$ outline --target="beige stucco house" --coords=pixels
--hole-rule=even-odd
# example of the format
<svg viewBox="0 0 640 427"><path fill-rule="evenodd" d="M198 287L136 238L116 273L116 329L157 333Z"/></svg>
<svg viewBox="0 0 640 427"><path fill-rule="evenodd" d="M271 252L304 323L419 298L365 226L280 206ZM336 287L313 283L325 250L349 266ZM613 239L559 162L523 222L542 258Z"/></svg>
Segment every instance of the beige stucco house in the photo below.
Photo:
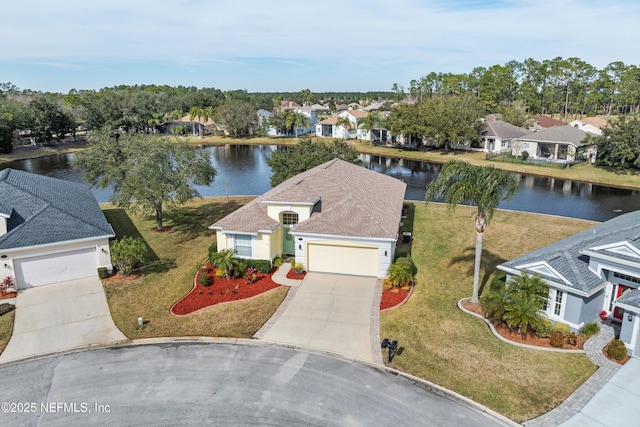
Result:
<svg viewBox="0 0 640 427"><path fill-rule="evenodd" d="M215 230L218 250L234 249L240 258L272 260L276 257L290 255L308 271L386 277L388 267L394 258L406 184L396 179L338 159L334 159L291 178L209 227Z"/></svg>

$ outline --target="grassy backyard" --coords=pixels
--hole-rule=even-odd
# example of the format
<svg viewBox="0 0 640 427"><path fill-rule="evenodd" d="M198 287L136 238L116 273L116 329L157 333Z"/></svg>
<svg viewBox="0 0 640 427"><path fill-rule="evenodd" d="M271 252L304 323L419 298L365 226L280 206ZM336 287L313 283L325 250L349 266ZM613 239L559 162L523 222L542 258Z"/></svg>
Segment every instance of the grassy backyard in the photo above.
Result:
<svg viewBox="0 0 640 427"><path fill-rule="evenodd" d="M564 354L524 349L504 343L494 337L482 321L459 310L456 305L458 299L471 296L475 234L473 216L476 209L461 206L450 212L444 205L436 204L413 203L414 207L405 221L405 230L412 229L414 239L409 250L419 269L414 293L405 306L381 314L381 336L398 340L402 351L394 360L394 367L449 388L485 405L519 422L539 415L555 407L594 372L595 367L584 354ZM485 235L481 289L487 287L497 264L594 225L585 221L547 217L523 213L498 211ZM398 251L407 251L408 245L400 245Z"/></svg>
<svg viewBox="0 0 640 427"><path fill-rule="evenodd" d="M175 317L169 313L170 306L192 289L194 274L206 259L208 247L215 238L215 233L206 228L218 219L233 211L251 199L247 197L232 197L230 204L225 197L200 199L168 213L164 226L171 227L170 231L159 233L150 231L155 223L154 218L142 215L134 215L108 205L103 206L103 211L119 237L126 235L143 237L149 247L148 262L142 270L143 278L133 282L109 283L104 285L114 321L123 333L131 339L148 337L185 336L251 337L270 317L277 308L286 294L288 288L281 288L253 299L211 307L184 317ZM141 315L147 322L142 330L137 328L137 319Z"/></svg>

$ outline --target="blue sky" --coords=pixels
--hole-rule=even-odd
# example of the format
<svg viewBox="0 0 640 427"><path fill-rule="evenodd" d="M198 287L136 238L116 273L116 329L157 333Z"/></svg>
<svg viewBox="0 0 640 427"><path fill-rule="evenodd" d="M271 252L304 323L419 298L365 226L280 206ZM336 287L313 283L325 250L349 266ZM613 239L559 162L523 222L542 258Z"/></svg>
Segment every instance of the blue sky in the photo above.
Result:
<svg viewBox="0 0 640 427"><path fill-rule="evenodd" d="M513 60L578 57L599 69L614 61L640 65L640 3L636 0L327 0L320 1L265 0L107 0L21 0L2 5L0 82L12 82L20 88L67 93L71 89L96 89L122 84L161 84L219 88L223 90L244 89L251 91L297 91L307 88L314 92L389 90L394 82L408 87L409 82L431 72L469 73L474 67L501 64Z"/></svg>

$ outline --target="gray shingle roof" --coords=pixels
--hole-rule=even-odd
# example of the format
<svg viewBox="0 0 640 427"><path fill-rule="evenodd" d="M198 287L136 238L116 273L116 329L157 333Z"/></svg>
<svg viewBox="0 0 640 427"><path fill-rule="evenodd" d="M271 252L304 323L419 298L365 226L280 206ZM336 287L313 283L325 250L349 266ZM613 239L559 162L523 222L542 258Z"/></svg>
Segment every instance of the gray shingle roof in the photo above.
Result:
<svg viewBox="0 0 640 427"><path fill-rule="evenodd" d="M617 303L626 304L626 305L640 309L640 290L636 289L635 290L631 290L624 293L617 301Z"/></svg>
<svg viewBox="0 0 640 427"><path fill-rule="evenodd" d="M571 283L568 285L549 275L538 272L544 277L574 289L579 292L589 294L600 287L603 283L602 279L588 269L589 259L581 251L602 245L619 242L627 242L640 251L640 210L622 215L522 256L501 264L498 268L516 269L520 266L540 262L545 262ZM607 255L623 259L624 255L616 254L609 252ZM631 261L640 262L637 257ZM524 268L530 272L535 271Z"/></svg>
<svg viewBox="0 0 640 427"><path fill-rule="evenodd" d="M212 228L249 233L256 233L260 230L273 230L279 223L267 215L267 207L269 203L303 203L316 204L310 219L297 223L292 232L395 239L397 232L406 188L406 184L396 179L338 159L334 159L291 178L214 224Z"/></svg>
<svg viewBox="0 0 640 427"><path fill-rule="evenodd" d="M522 128L518 127L506 122L497 120L493 121L485 121L485 130L482 136L495 137L499 138L503 140L508 139L512 139L520 137L529 133L528 131Z"/></svg>
<svg viewBox="0 0 640 427"><path fill-rule="evenodd" d="M535 132L529 133L517 138L520 140L526 140L540 142L547 142L554 143L559 142L570 143L578 147L584 145L583 140L588 134L588 133L574 127L567 125L562 126L555 126Z"/></svg>
<svg viewBox="0 0 640 427"><path fill-rule="evenodd" d="M0 237L0 249L9 249L96 237L113 237L113 231L92 194L85 186L67 181L17 170L5 169L0 172L0 200L12 209L11 217L7 220L8 232Z"/></svg>

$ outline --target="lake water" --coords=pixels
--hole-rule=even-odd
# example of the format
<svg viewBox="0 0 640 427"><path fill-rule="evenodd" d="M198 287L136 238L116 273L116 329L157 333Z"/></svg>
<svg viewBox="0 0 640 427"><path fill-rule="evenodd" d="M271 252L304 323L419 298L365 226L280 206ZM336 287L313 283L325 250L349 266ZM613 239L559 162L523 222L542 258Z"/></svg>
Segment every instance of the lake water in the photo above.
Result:
<svg viewBox="0 0 640 427"><path fill-rule="evenodd" d="M640 209L640 191L630 190L523 174L520 177L520 189L513 201L501 203L500 208L564 216L599 221L604 221L620 214ZM269 180L272 172L266 162L273 150L283 149L276 146L258 146L228 145L207 147L202 150L209 154L218 175L212 185L196 187L202 196L249 195L259 195L270 189ZM427 184L438 175L442 165L433 163L377 156L361 155L362 166L400 179L407 183L406 200L424 200ZM0 169L9 167L82 183L82 174L72 168L73 153L20 161L0 165ZM108 201L111 193L109 189L93 189L94 194L99 203Z"/></svg>

